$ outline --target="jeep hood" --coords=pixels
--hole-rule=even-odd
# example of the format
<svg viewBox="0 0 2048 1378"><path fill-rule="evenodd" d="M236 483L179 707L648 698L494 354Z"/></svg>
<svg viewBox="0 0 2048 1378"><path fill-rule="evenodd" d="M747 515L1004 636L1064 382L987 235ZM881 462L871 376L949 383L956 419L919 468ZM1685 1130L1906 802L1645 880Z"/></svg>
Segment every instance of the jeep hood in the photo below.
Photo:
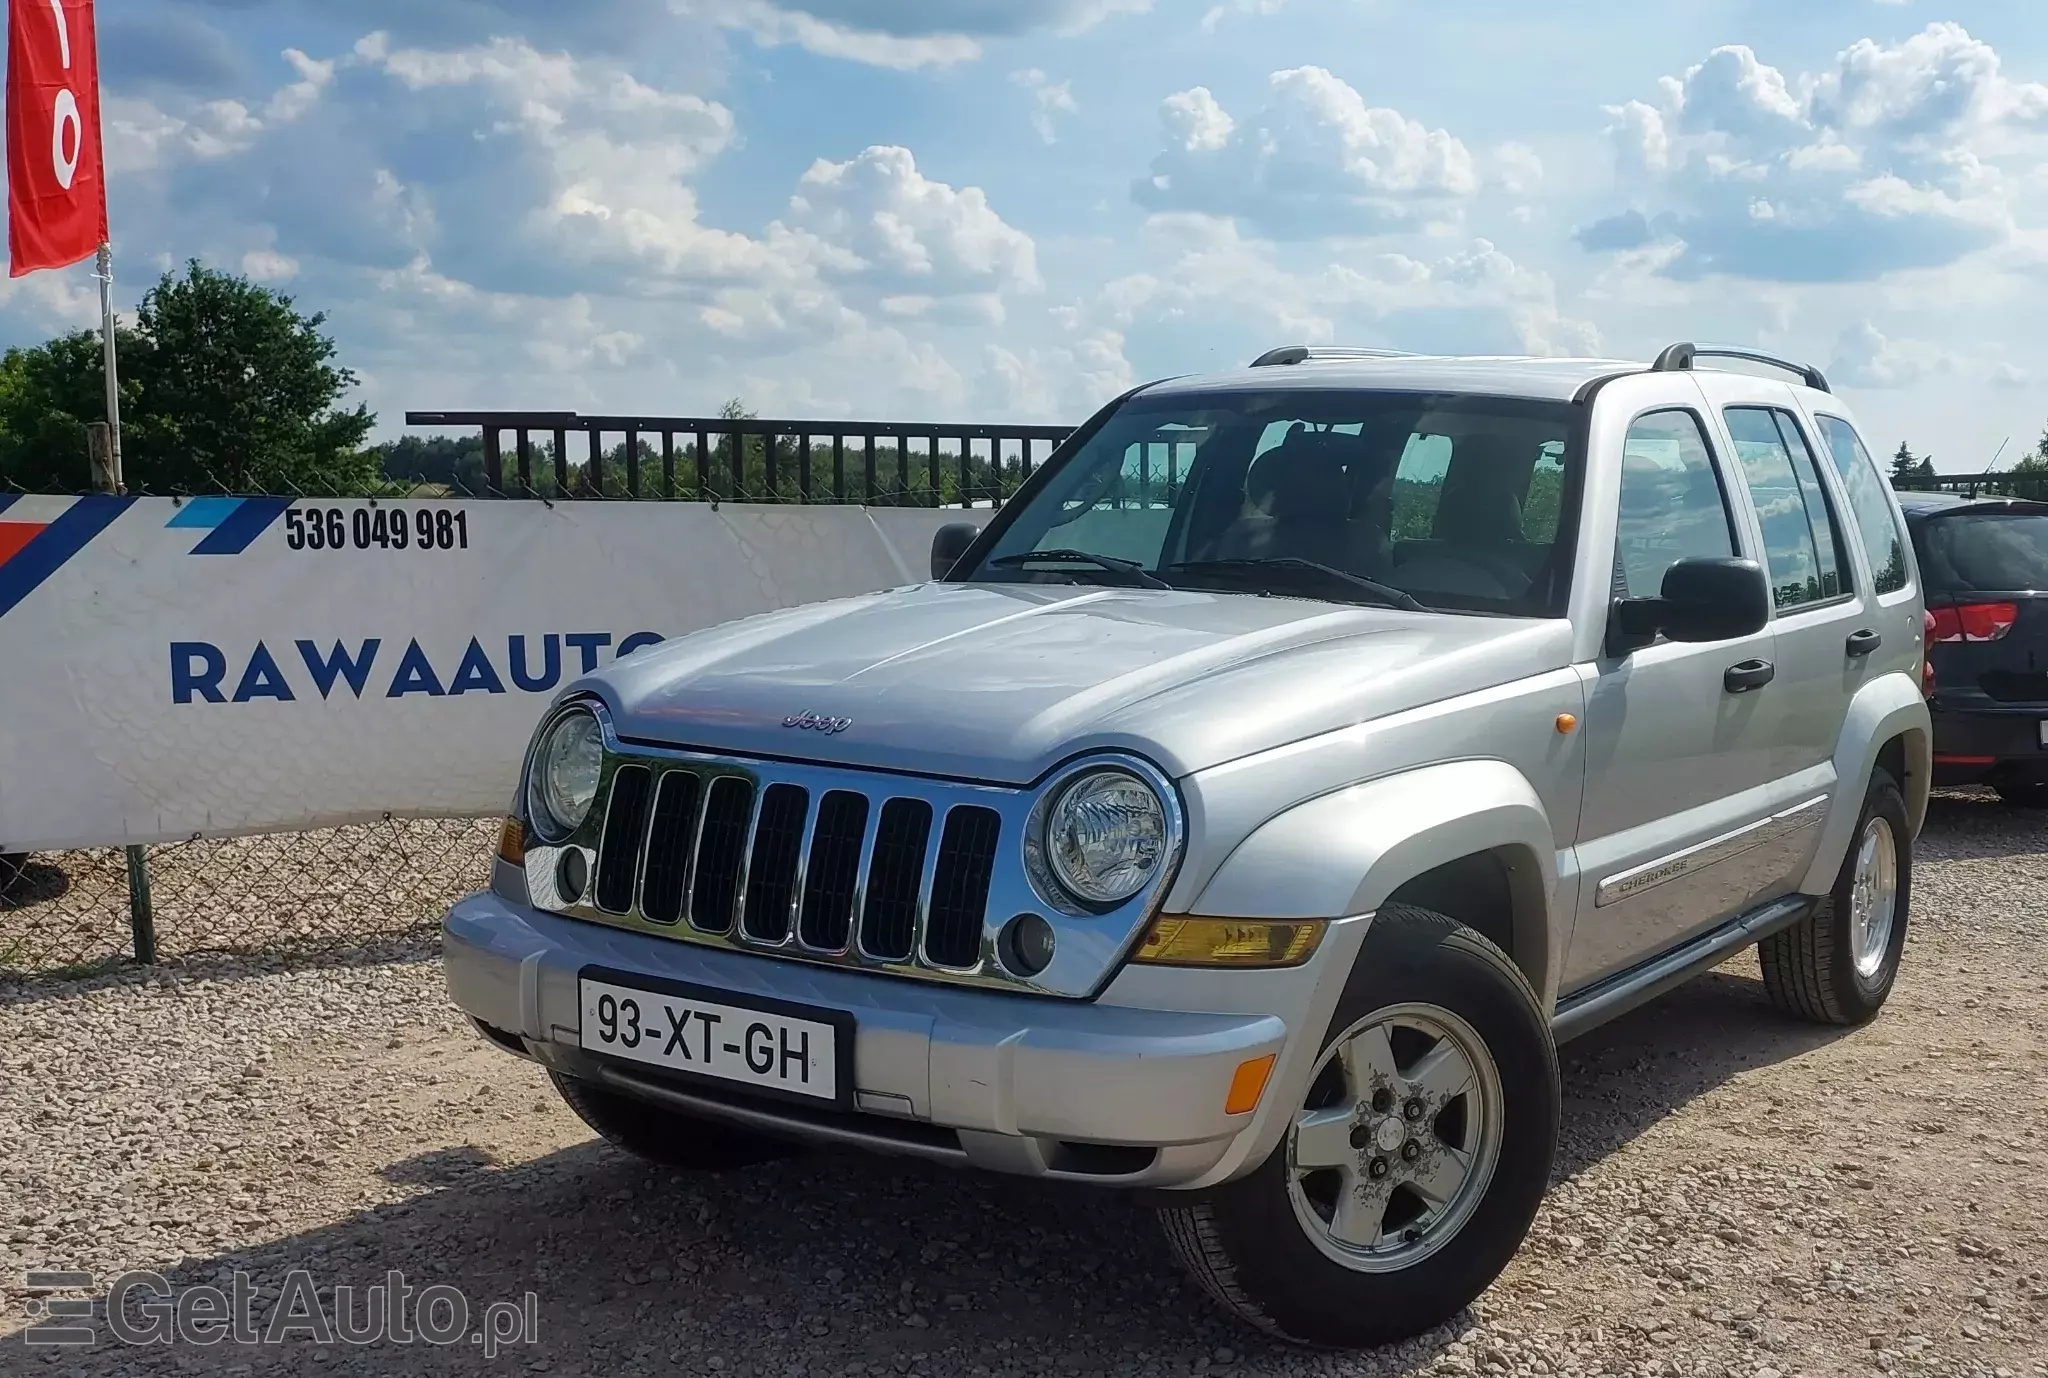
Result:
<svg viewBox="0 0 2048 1378"><path fill-rule="evenodd" d="M762 615L684 636L627 656L569 687L603 697L622 737L652 743L1015 784L1029 783L1066 758L1093 749L1134 751L1176 776L1374 718L1568 665L1568 623L1359 608L1294 598L1066 585L927 584ZM848 720L840 730L785 723L805 717Z"/></svg>

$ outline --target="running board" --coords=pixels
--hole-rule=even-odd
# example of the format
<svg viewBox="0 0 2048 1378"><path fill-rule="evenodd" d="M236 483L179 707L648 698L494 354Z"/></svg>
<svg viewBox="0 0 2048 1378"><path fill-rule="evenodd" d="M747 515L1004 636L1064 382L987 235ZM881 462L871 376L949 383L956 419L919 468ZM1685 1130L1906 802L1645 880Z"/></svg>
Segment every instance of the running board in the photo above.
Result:
<svg viewBox="0 0 2048 1378"><path fill-rule="evenodd" d="M1560 1045L1665 993L1726 960L1732 954L1802 920L1811 912L1813 897L1791 895L1734 920L1644 964L1605 979L1560 1001L1552 1023L1554 1041Z"/></svg>

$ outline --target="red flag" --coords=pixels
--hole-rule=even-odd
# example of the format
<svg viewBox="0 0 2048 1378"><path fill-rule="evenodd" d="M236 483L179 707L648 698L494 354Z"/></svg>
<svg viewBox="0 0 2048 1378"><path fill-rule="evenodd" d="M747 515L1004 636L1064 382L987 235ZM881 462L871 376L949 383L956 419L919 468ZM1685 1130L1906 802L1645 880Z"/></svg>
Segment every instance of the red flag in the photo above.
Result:
<svg viewBox="0 0 2048 1378"><path fill-rule="evenodd" d="M103 170L93 0L9 0L9 54L6 101L10 276L68 265L92 255L109 236Z"/></svg>

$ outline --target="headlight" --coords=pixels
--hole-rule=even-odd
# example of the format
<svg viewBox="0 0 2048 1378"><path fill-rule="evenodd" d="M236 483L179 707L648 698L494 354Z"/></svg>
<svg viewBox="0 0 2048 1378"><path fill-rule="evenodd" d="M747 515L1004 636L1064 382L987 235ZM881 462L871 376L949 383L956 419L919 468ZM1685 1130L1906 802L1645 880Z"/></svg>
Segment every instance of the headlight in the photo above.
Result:
<svg viewBox="0 0 2048 1378"><path fill-rule="evenodd" d="M556 842L574 832L588 815L597 789L602 763L602 733L597 720L589 711L575 710L558 717L546 730L534 756L528 787L530 820L543 837Z"/></svg>
<svg viewBox="0 0 2048 1378"><path fill-rule="evenodd" d="M1054 879L1076 899L1089 906L1112 907L1139 892L1155 875L1166 851L1166 822L1160 798L1146 782L1121 769L1098 769L1081 775L1063 789L1047 817L1043 850Z"/></svg>

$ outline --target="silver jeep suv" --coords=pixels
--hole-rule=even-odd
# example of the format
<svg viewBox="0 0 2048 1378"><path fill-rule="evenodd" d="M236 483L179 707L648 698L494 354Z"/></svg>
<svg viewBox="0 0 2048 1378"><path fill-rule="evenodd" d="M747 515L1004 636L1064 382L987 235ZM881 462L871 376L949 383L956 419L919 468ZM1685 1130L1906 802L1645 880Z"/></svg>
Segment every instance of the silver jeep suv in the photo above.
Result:
<svg viewBox="0 0 2048 1378"><path fill-rule="evenodd" d="M1870 1019L1891 991L1906 934L1912 852L1931 778L1919 586L1897 507L1846 410L1816 371L1750 352L1674 346L1655 362L1395 357L1360 351L1276 350L1245 370L1140 387L1088 420L986 525L939 531L930 583L750 618L637 653L567 687L538 727L490 888L445 919L448 986L490 1041L543 1064L570 1106L607 1140L680 1167L736 1166L803 1144L871 1149L1043 1178L1150 1188L1178 1254L1225 1307L1280 1337L1335 1346L1389 1342L1444 1321L1487 1286L1519 1248L1553 1167L1561 1101L1555 1045L1756 944L1769 998L1789 1015L1844 1025ZM1714 356L1788 370L1793 382L1694 363Z"/></svg>

